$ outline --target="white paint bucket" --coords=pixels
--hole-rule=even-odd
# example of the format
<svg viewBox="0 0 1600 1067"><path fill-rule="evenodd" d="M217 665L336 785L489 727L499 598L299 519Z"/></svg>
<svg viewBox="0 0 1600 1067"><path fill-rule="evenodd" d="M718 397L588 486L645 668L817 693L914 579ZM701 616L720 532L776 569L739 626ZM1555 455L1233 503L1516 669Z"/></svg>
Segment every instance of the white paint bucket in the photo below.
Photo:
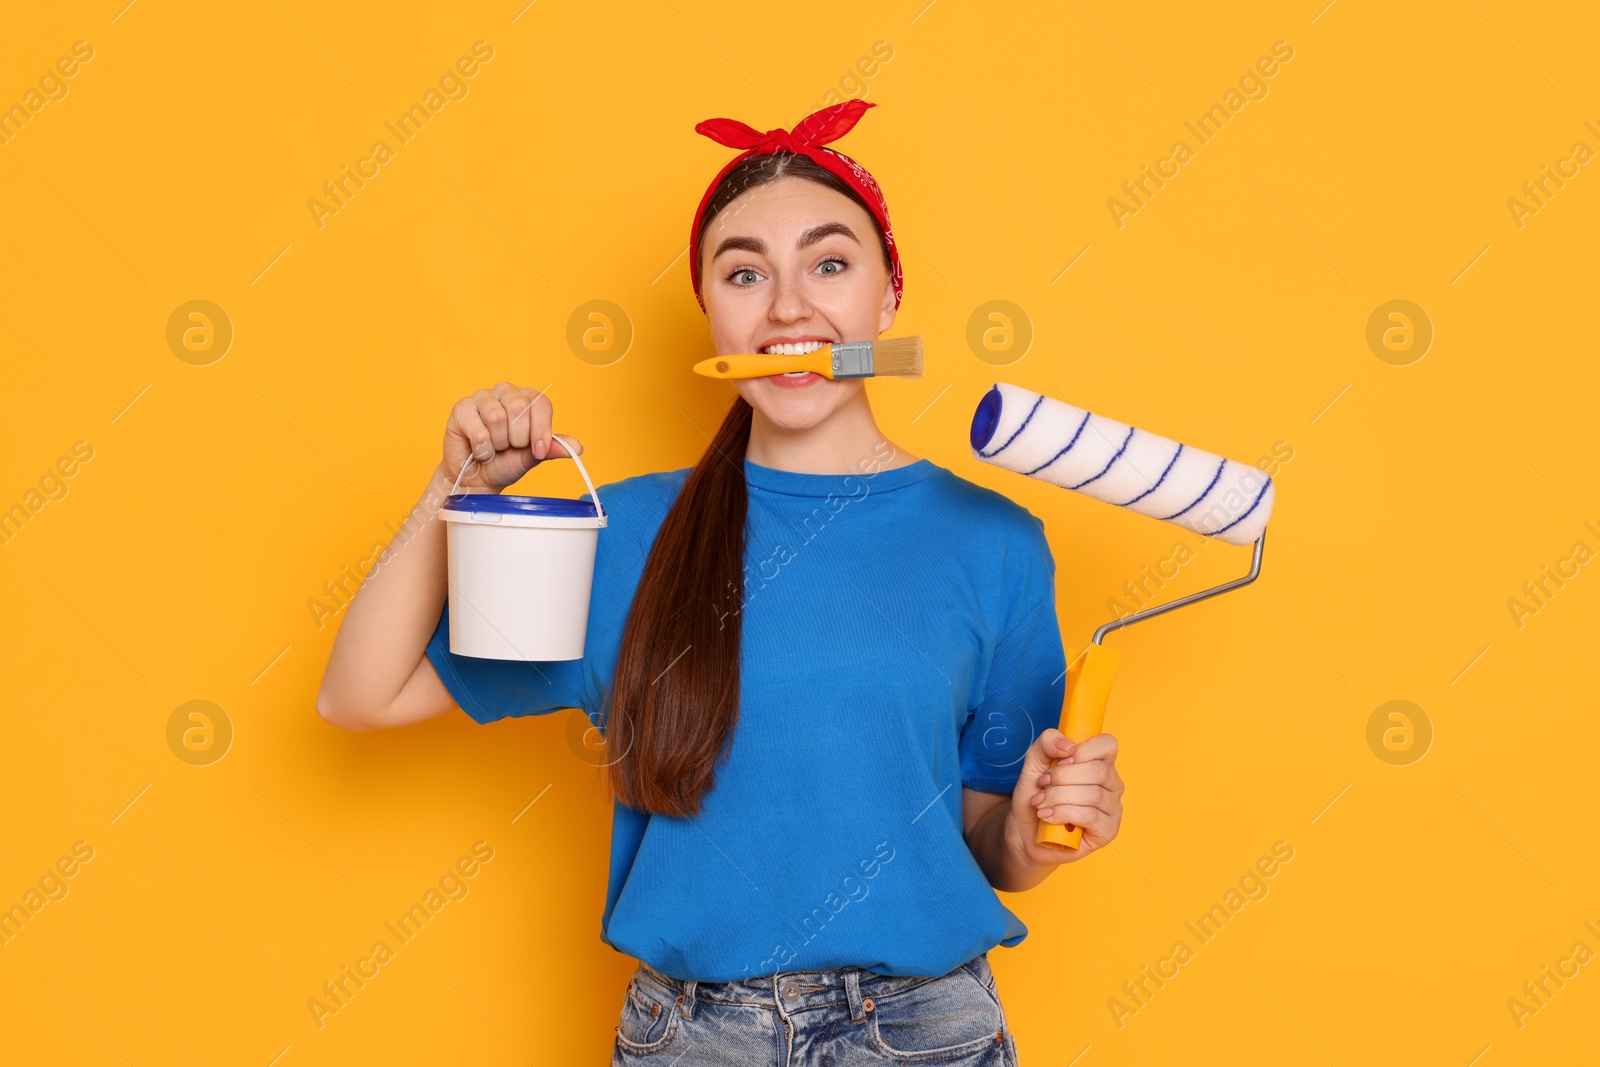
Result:
<svg viewBox="0 0 1600 1067"><path fill-rule="evenodd" d="M451 653L480 658L527 661L575 660L583 657L599 527L608 525L594 485L573 447L568 449L593 499L588 501L561 498L454 493L472 460L469 456L440 514L447 523L448 597Z"/></svg>

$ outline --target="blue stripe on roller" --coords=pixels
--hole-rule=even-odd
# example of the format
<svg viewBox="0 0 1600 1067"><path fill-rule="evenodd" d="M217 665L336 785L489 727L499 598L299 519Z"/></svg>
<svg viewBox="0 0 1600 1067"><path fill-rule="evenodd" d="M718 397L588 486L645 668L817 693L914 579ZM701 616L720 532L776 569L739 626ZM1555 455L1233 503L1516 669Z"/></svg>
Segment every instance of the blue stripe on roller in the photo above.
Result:
<svg viewBox="0 0 1600 1067"><path fill-rule="evenodd" d="M1170 521L1190 510L1204 499L1218 482L1227 462L1225 457L1221 462L1211 481L1203 492L1189 505L1177 512L1162 518L1162 521Z"/></svg>
<svg viewBox="0 0 1600 1067"><path fill-rule="evenodd" d="M978 454L983 458L989 458L997 455L1014 442L1026 427L1045 398L1040 394L1033 407L1017 429L1006 442L992 452Z"/></svg>
<svg viewBox="0 0 1600 1067"><path fill-rule="evenodd" d="M1135 429L1130 427L1127 436L1121 446L1100 472L1086 480L1075 485L1068 487L1073 490L1077 490L1095 481L1106 474L1115 463L1123 454L1134 436Z"/></svg>
<svg viewBox="0 0 1600 1067"><path fill-rule="evenodd" d="M1032 470L1021 473L1029 476L1033 475L1054 463L1058 459L1072 449L1082 433L1090 417L1090 413L1086 410L1084 418L1068 443L1049 460Z"/></svg>
<svg viewBox="0 0 1600 1067"><path fill-rule="evenodd" d="M1264 497L1271 484L1270 476L1252 505L1243 513L1227 525L1218 530L1210 532L1207 536L1216 537L1230 529L1248 517L1256 508Z"/></svg>
<svg viewBox="0 0 1600 1067"><path fill-rule="evenodd" d="M1175 465L1184 448L1183 444L1179 442L1178 447L1173 456L1160 476L1150 488L1132 499L1117 506L1126 507L1137 502L1155 491L1163 482Z"/></svg>

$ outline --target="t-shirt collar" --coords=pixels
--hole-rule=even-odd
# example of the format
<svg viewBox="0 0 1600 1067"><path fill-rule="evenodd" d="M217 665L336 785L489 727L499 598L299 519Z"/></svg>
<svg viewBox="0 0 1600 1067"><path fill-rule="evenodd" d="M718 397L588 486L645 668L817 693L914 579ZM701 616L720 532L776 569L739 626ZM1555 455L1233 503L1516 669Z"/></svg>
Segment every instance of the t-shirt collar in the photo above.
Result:
<svg viewBox="0 0 1600 1067"><path fill-rule="evenodd" d="M920 481L934 474L939 468L926 457L909 464L889 469L882 469L833 474L802 473L763 466L748 459L744 461L747 484L759 489L787 495L820 498L859 495L860 485L864 484L874 493L892 490Z"/></svg>

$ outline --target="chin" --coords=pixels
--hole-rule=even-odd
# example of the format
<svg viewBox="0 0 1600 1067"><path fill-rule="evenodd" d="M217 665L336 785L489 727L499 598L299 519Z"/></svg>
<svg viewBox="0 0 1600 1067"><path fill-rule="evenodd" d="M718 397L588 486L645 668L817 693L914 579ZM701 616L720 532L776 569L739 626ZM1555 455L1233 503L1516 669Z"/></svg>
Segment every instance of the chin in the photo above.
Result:
<svg viewBox="0 0 1600 1067"><path fill-rule="evenodd" d="M841 405L849 393L858 386L852 382L835 382L823 377L804 389L792 390L770 384L764 380L753 380L741 385L739 391L746 401L776 427L794 431L810 429L823 421Z"/></svg>

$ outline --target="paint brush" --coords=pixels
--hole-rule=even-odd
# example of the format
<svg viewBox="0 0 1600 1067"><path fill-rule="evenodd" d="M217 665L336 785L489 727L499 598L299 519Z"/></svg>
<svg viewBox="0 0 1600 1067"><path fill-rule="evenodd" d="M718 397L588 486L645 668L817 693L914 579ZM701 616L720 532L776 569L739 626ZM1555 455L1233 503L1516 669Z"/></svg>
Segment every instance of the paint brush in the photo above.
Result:
<svg viewBox="0 0 1600 1067"><path fill-rule="evenodd" d="M919 335L870 341L824 343L815 351L803 354L750 353L722 355L703 360L693 366L694 373L723 380L760 377L798 371L810 371L833 380L885 376L920 379L923 372L922 344Z"/></svg>

